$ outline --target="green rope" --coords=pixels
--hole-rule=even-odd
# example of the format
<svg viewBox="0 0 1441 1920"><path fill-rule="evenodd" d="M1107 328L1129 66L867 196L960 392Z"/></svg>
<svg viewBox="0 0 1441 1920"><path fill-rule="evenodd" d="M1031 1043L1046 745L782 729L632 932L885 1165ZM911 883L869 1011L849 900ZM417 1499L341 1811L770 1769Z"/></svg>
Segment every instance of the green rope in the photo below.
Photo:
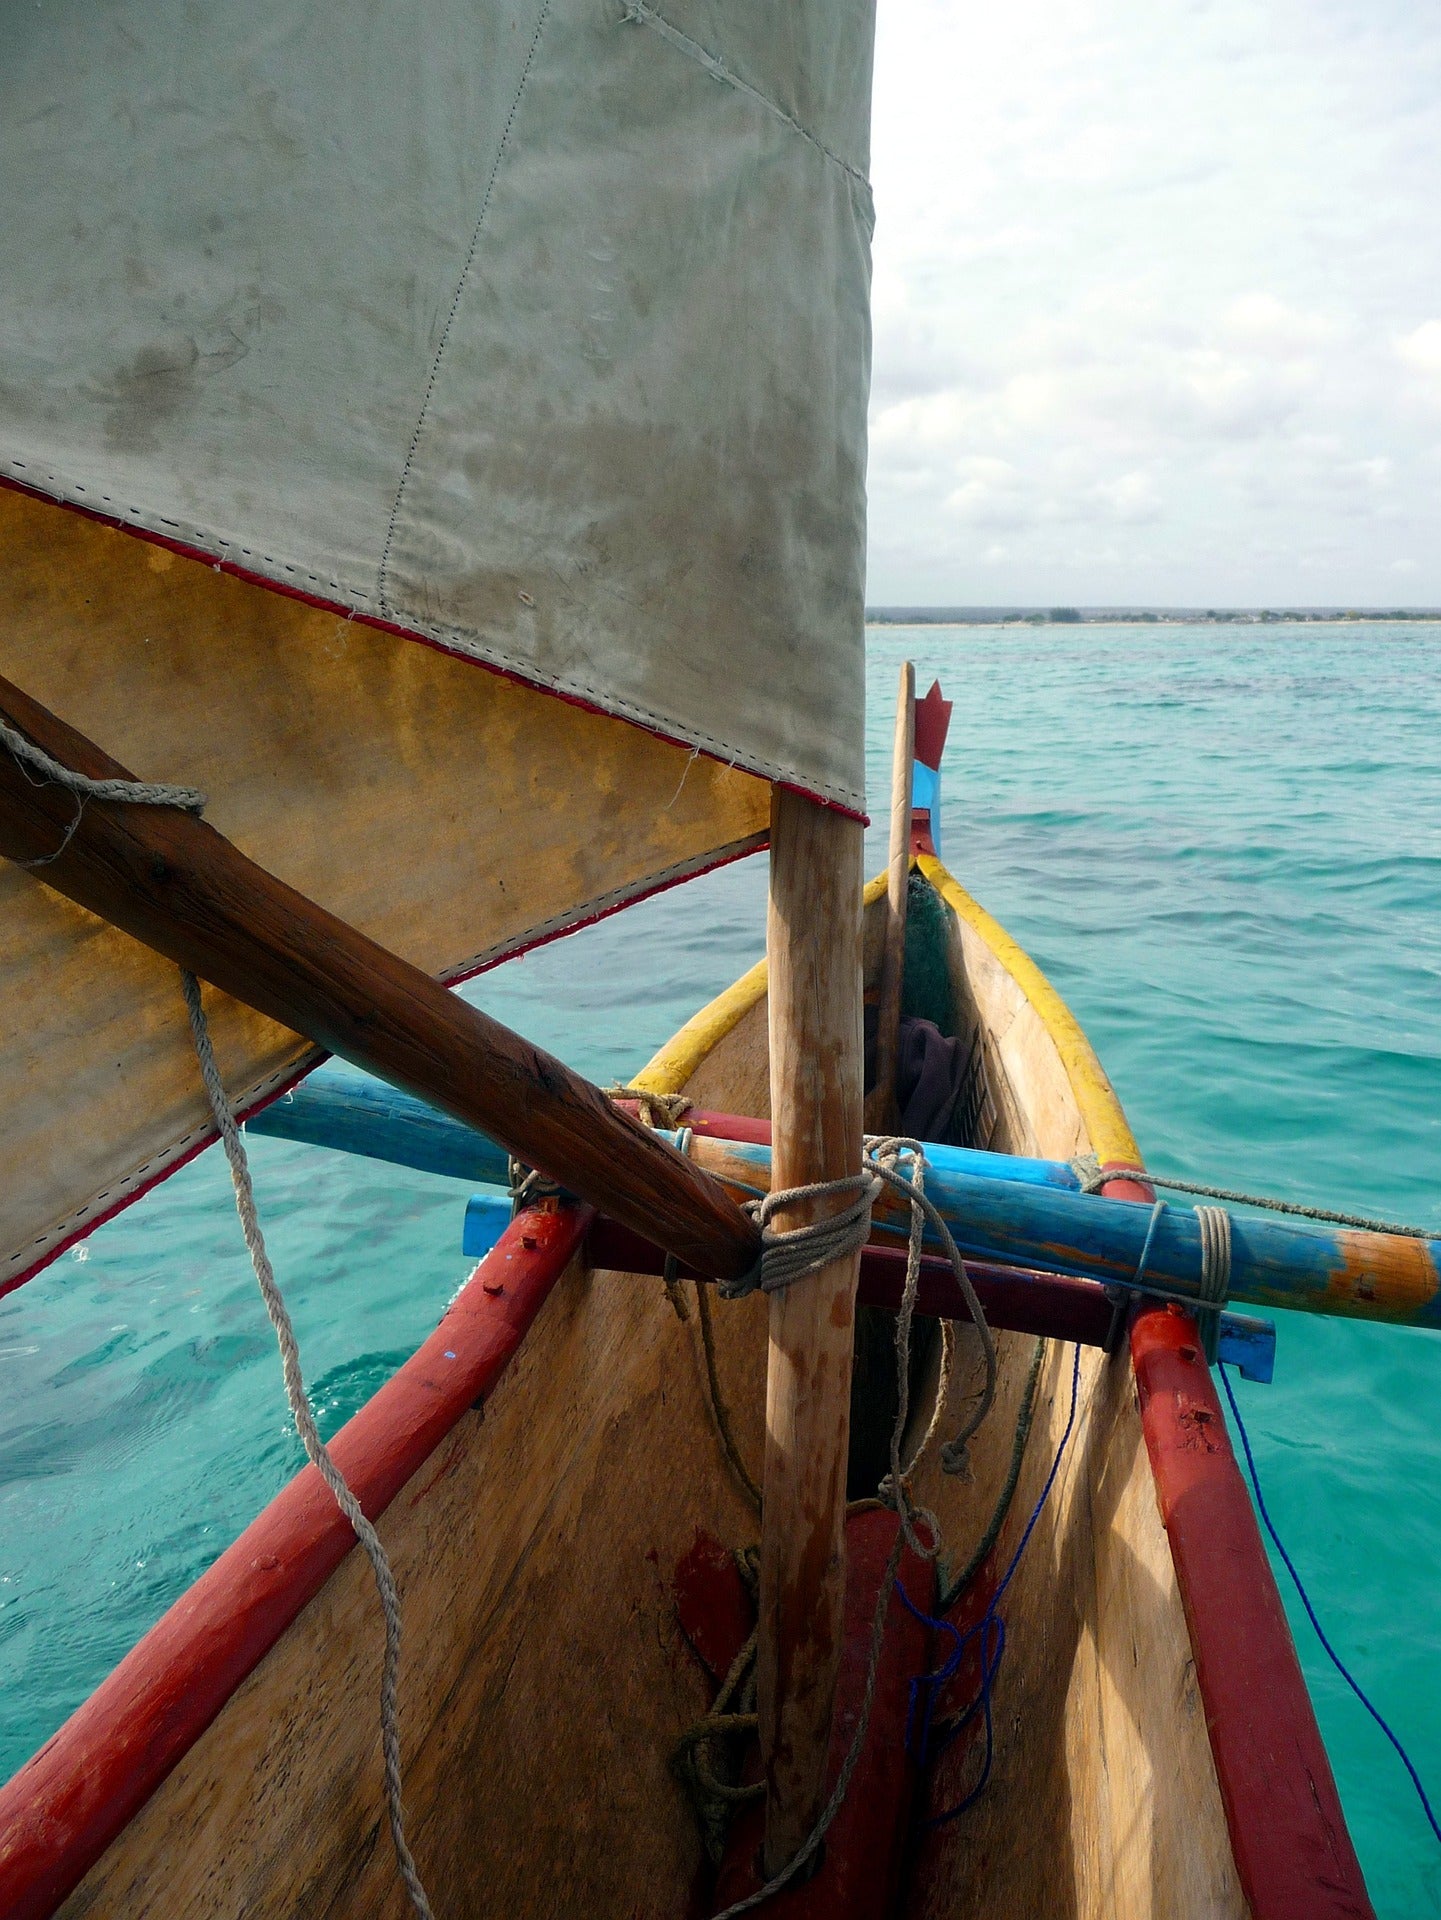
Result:
<svg viewBox="0 0 1441 1920"><path fill-rule="evenodd" d="M1040 1370L1047 1343L1044 1338L1038 1338L1035 1343L1017 1420L1007 1477L987 1527L966 1565L941 1595L936 1610L938 1617L947 1614L966 1590L993 1549L1003 1526L1015 1494L1032 1425Z"/></svg>
<svg viewBox="0 0 1441 1920"><path fill-rule="evenodd" d="M714 1421L728 1461L744 1489L748 1499L759 1515L762 1505L761 1490L748 1468L736 1442L718 1376L709 1286L697 1281L696 1291L710 1405Z"/></svg>

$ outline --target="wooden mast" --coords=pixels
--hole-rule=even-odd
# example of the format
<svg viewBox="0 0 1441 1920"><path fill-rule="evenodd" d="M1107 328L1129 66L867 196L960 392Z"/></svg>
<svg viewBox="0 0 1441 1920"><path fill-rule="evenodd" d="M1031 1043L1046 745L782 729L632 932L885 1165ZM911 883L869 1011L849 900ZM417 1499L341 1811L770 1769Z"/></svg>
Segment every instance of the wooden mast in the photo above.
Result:
<svg viewBox="0 0 1441 1920"><path fill-rule="evenodd" d="M36 877L188 970L352 1063L428 1099L702 1270L737 1279L750 1270L759 1252L759 1232L720 1185L613 1104L590 1083L255 864L203 820L173 808L89 799L77 817L76 797L58 782L26 770L12 752L0 746L0 855L36 866ZM103 750L1 678L0 712L55 762L92 780L134 779Z"/></svg>
<svg viewBox="0 0 1441 1920"><path fill-rule="evenodd" d="M908 660L901 667L894 742L886 912L874 1061L874 1083L866 1104L866 1128L871 1133L892 1132L898 1116L894 1089L905 958L915 738L915 668Z"/></svg>
<svg viewBox="0 0 1441 1920"><path fill-rule="evenodd" d="M824 1804L831 1717L843 1637L844 1529L857 1252L773 1296L770 1307L758 1659L759 1729L767 1792L764 1867L769 1876L788 1863L809 1834ZM787 1188L840 1178L860 1171L862 1122L861 940L862 828L858 822L777 787L772 798L768 931L770 1071L774 1187ZM778 1229L798 1227L840 1206L834 1199L789 1208L775 1223Z"/></svg>

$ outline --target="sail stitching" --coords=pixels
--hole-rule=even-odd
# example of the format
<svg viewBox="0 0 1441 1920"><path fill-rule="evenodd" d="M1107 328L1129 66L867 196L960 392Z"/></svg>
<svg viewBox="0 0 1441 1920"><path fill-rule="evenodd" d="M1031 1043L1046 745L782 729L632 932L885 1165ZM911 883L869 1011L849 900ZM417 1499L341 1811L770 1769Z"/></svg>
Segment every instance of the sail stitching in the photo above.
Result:
<svg viewBox="0 0 1441 1920"><path fill-rule="evenodd" d="M826 158L869 193L870 189L866 176L829 147L778 103L738 76L720 59L681 31L641 0L629 0L623 20L647 26L687 57L695 61L714 77L756 103L816 148Z"/></svg>
<svg viewBox="0 0 1441 1920"><path fill-rule="evenodd" d="M551 0L544 0L512 103L508 113L462 270L434 358L422 403L403 466L389 520L377 576L377 602L383 612L391 611L387 594L389 560L403 500L427 418L439 372L478 248L500 169L506 155L513 123L531 72L542 34L551 10Z"/></svg>
<svg viewBox="0 0 1441 1920"><path fill-rule="evenodd" d="M346 598L328 600L213 552L214 532L191 522L187 526L134 506L124 509L134 520L115 519L70 496L80 489L49 473L50 490L26 483L12 483L29 494L74 508L141 539L153 539L186 557L275 591L293 594L307 604L475 663L523 685L621 719L671 743L695 747L710 758L768 780L790 785L825 802L862 814L865 806L864 790L804 776L795 766L738 750L735 744L581 679L539 672L533 664L463 629L426 620L411 612L386 618L350 601L369 602L372 596L344 581L329 580L245 547L238 551L292 574L301 573L315 585L328 584ZM189 537L195 544L156 531L156 520L176 534Z"/></svg>

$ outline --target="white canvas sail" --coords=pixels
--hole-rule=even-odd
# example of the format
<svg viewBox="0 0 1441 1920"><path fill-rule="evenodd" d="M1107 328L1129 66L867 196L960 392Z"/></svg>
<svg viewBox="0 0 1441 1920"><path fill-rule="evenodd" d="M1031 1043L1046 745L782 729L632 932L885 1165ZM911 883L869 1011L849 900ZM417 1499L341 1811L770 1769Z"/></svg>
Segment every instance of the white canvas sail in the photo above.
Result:
<svg viewBox="0 0 1441 1920"><path fill-rule="evenodd" d="M621 0L341 0L333 6L120 0L99 11L48 3L11 12L0 78L0 555L0 670L143 776L204 787L213 823L280 876L434 973L450 977L762 842L771 780L858 811L862 796L863 495L868 326L870 2L628 5ZM18 869L0 876L0 1288L26 1273L205 1141L204 1111L172 969ZM241 1104L265 1097L308 1057L301 1039L223 1001L213 1014L228 1084Z"/></svg>
<svg viewBox="0 0 1441 1920"><path fill-rule="evenodd" d="M618 0L344 0L325 6L122 0L99 11L61 4L12 14L0 83L0 461L12 479L581 699L762 774L859 810L864 431L867 355L869 2L637 5Z"/></svg>

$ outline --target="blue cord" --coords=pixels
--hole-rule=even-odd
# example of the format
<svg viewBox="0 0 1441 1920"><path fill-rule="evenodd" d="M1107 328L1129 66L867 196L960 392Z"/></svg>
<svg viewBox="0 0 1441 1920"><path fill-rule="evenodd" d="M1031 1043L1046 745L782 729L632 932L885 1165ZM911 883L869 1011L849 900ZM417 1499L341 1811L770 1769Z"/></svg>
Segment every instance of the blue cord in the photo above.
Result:
<svg viewBox="0 0 1441 1920"><path fill-rule="evenodd" d="M1075 1423L1079 1393L1080 1343L1074 1347L1069 1414L1046 1480L1009 1563L988 1604L982 1619L963 1634L949 1621L931 1616L914 1605L899 1579L895 1588L912 1617L951 1637L952 1649L938 1669L911 1679L905 1747L922 1769L931 1755L931 1733L935 1703L941 1691L957 1670L969 1643L980 1638L981 1673L978 1691L969 1706L948 1726L934 1752L940 1753L981 1712L985 1729L985 1756L978 1779L962 1800L941 1814L928 1817L922 1824L931 1829L957 1818L976 1802L988 1782L994 1751L992 1690L1005 1648L1006 1630L997 1610L1014 1576L1054 1484ZM916 1738L917 1710L923 1698L920 1733Z"/></svg>
<svg viewBox="0 0 1441 1920"><path fill-rule="evenodd" d="M1408 1773L1434 1835L1441 1843L1441 1828L1418 1773L1396 1734L1368 1697L1335 1650L1323 1629L1294 1564L1281 1540L1264 1501L1252 1448L1224 1362L1218 1368L1243 1448L1259 1514L1274 1545L1289 1574L1320 1644L1337 1671L1392 1745Z"/></svg>

